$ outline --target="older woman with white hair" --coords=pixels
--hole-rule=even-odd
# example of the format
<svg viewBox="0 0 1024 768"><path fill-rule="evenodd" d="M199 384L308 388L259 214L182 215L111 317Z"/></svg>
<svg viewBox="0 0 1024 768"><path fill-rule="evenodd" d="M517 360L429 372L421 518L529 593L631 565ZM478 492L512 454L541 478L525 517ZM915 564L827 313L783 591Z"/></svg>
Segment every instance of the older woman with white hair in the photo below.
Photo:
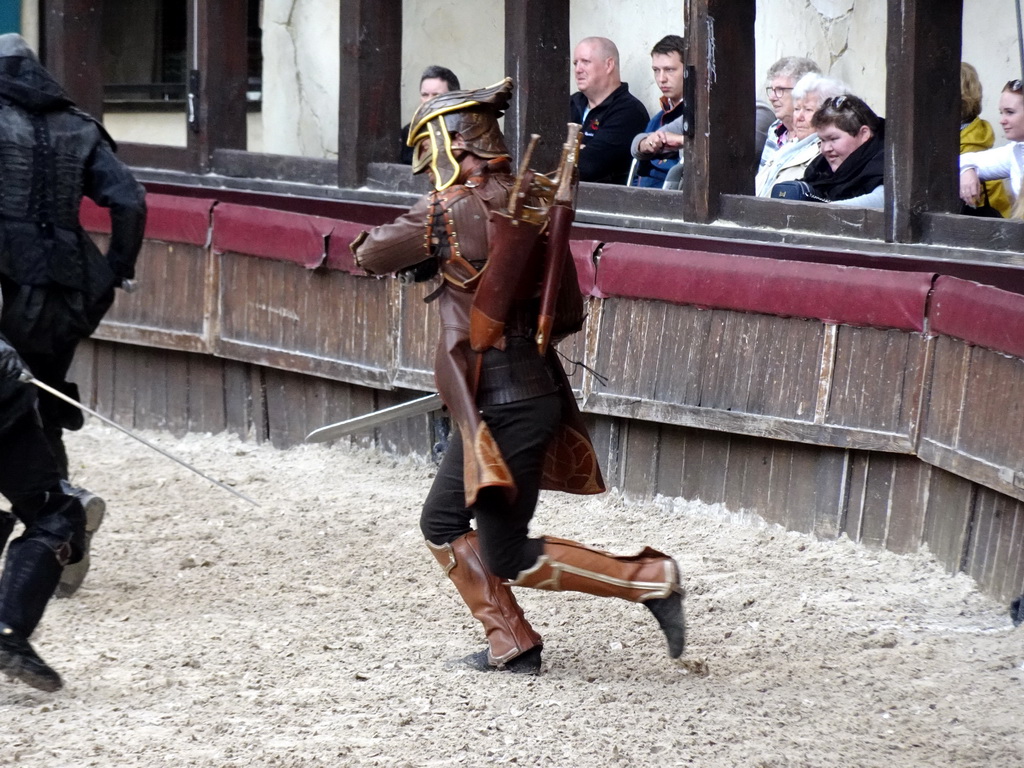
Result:
<svg viewBox="0 0 1024 768"><path fill-rule="evenodd" d="M820 142L811 122L812 115L827 99L848 93L848 87L841 81L812 72L805 75L797 82L792 91L793 105L793 129L788 140L761 166L755 178L755 194L760 197L770 197L773 186L782 181L802 179L806 168L820 153Z"/></svg>

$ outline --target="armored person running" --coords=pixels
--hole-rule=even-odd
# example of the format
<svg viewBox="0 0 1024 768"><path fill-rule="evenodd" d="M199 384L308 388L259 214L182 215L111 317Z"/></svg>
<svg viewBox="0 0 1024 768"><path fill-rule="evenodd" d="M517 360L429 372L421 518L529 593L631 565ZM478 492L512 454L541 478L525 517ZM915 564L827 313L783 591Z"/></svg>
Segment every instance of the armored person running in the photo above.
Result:
<svg viewBox="0 0 1024 768"><path fill-rule="evenodd" d="M37 379L78 400L76 385L66 380L78 342L91 334L114 299L114 288L134 276L134 265L142 243L146 211L144 190L114 153L114 143L99 123L75 106L19 34L0 35L0 262L0 286L5 304L0 320L0 329L31 369ZM43 430L64 481L68 479L68 462L62 439L62 430L82 427L82 413L50 394L41 394L38 402ZM106 255L100 252L79 224L79 209L84 195L110 210L112 230ZM105 506L100 498L66 484L66 490L80 494L88 512L90 533L99 525ZM78 588L88 566L88 553L80 564L65 571L62 588L65 595ZM0 537L5 539L13 525L13 516L0 512Z"/></svg>
<svg viewBox="0 0 1024 768"><path fill-rule="evenodd" d="M25 364L4 337L0 334L0 493L10 501L24 528L23 534L10 543L0 582L0 671L41 690L54 691L63 686L60 676L39 657L28 641L42 617L49 599L53 595L64 567L79 560L84 552L85 514L78 498L63 491L58 464L43 433L37 410L35 388L19 379Z"/></svg>
<svg viewBox="0 0 1024 768"><path fill-rule="evenodd" d="M564 539L528 535L540 488L594 494L605 490L596 457L563 370L548 342L581 327L584 311L573 264L567 250L567 224L561 236L553 235L542 198L545 177L512 174L509 154L497 123L508 103L513 81L507 79L489 89L447 92L421 105L413 118L408 142L414 147L414 174L429 170L435 189L394 222L361 234L351 245L358 264L370 274L410 271L421 278L437 275L441 284L427 300L436 300L442 328L435 361L435 381L459 431L442 461L422 510L421 527L429 548L485 631L488 648L459 660L471 667L537 675L541 667L542 639L525 618L510 587L576 591L643 603L660 623L672 658L682 655L685 631L678 568L674 559L647 547L637 556L620 557Z"/></svg>

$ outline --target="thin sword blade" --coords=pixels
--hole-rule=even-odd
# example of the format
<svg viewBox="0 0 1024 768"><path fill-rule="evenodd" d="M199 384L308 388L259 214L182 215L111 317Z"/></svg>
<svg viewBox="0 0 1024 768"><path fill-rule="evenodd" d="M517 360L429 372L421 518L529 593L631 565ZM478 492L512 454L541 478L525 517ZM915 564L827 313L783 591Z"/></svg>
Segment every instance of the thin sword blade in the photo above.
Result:
<svg viewBox="0 0 1024 768"><path fill-rule="evenodd" d="M324 442L376 427L390 422L425 414L443 407L443 402L439 394L432 394L404 403L386 408L316 429L306 436L305 442Z"/></svg>
<svg viewBox="0 0 1024 768"><path fill-rule="evenodd" d="M37 379L24 370L21 379L95 417L164 456L168 458L217 486L255 506L260 506L257 502L238 491L210 477L188 463L115 422L81 403Z"/></svg>

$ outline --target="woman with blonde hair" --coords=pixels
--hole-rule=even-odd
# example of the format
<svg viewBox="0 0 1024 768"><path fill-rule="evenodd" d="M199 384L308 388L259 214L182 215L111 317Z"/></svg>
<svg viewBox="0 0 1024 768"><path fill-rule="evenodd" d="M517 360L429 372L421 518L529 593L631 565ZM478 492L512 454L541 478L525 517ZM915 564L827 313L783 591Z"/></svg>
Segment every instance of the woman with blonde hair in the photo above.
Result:
<svg viewBox="0 0 1024 768"><path fill-rule="evenodd" d="M962 62L960 79L961 87L961 112L960 151L961 155L991 149L994 145L994 131L990 123L980 117L982 102L982 86L976 69L970 63ZM1003 217L1009 216L1011 209L1011 199L1001 179L983 182L982 203L986 203ZM966 202L964 213L972 214L974 206L967 207Z"/></svg>
<svg viewBox="0 0 1024 768"><path fill-rule="evenodd" d="M1000 124L1008 141L1007 145L960 155L960 198L969 205L976 206L984 202L982 182L1009 178L1009 186L1016 199L1011 212L1011 218L1024 218L1024 206L1022 192L1024 185L1024 83L1019 79L1008 81L1001 92L999 102Z"/></svg>

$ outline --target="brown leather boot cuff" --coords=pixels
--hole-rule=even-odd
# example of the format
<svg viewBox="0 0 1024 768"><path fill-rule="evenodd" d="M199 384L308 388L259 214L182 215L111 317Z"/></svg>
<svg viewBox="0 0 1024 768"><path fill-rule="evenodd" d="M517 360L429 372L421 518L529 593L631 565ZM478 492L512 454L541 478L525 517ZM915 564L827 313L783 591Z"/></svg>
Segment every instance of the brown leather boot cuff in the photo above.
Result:
<svg viewBox="0 0 1024 768"><path fill-rule="evenodd" d="M672 558L647 546L636 556L619 556L564 539L545 537L544 552L533 567L520 573L511 585L551 591L575 591L602 597L615 597L634 602L642 602L665 597L680 591L678 566Z"/></svg>

